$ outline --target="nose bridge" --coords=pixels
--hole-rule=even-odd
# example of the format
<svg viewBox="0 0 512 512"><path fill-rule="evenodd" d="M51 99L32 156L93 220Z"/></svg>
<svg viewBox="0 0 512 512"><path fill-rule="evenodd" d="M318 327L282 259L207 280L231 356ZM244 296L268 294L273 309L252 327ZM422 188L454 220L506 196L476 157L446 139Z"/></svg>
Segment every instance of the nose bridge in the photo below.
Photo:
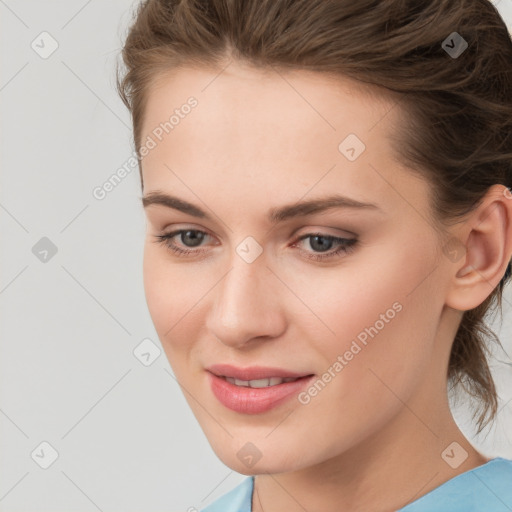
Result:
<svg viewBox="0 0 512 512"><path fill-rule="evenodd" d="M250 245L253 242L249 241L238 245L230 259L230 268L216 290L214 302L206 325L224 344L239 345L255 337L268 336L276 336L283 325L277 305L277 283L275 278L268 268L266 259L261 251L255 258L255 247Z"/></svg>

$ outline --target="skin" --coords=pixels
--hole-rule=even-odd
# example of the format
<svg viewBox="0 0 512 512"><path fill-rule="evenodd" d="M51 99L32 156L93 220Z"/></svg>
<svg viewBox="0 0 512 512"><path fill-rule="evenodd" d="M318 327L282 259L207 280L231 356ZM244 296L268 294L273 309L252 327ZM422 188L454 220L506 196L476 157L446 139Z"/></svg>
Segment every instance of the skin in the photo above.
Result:
<svg viewBox="0 0 512 512"><path fill-rule="evenodd" d="M333 79L315 72L262 70L234 61L224 71L186 66L162 76L149 90L142 132L143 139L192 95L199 103L142 161L145 196L156 192L172 194L207 211L213 219L200 218L157 204L146 206L147 230L144 253L144 282L148 308L164 349L191 408L216 454L226 465L241 473L256 475L253 511L395 511L451 478L488 461L470 445L453 420L446 395L446 373L451 345L463 312L480 304L498 283L512 254L512 203L500 184L491 188L479 208L450 228L447 235L456 237L468 248L454 261L440 249L445 240L430 220L429 184L397 160L389 138L403 114L393 102L347 78ZM229 410L216 399L209 386L205 368L218 362L240 366L274 366L321 376L346 351L359 333L373 324L397 301L403 307L306 406L294 398L265 413L250 416ZM335 193L378 205L378 209L332 209L270 225L266 217L271 208ZM296 242L300 236L318 231L333 236L359 239L353 251L317 263L307 256L323 254L311 238ZM172 240L178 247L203 253L179 257L155 237L177 229L197 229L208 234L198 247L178 235ZM351 132L366 144L366 150L352 163L338 149L339 143ZM264 252L249 264L235 250L248 235L256 239ZM455 470L440 455L454 441L469 454ZM258 462L249 468L236 454L249 441L262 453ZM326 252L332 252L340 246L334 243Z"/></svg>

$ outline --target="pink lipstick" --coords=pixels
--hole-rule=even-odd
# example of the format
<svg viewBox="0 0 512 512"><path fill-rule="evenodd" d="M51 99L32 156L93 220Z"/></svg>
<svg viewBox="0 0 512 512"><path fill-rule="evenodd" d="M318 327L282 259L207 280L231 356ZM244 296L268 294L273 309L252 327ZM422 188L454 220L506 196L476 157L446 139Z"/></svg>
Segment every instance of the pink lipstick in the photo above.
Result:
<svg viewBox="0 0 512 512"><path fill-rule="evenodd" d="M315 375L290 371L285 369L259 366L244 368L240 368L224 365L214 365L207 368L211 388L214 395L225 407L237 412L247 414L257 414L265 412L281 404L296 395L310 383Z"/></svg>

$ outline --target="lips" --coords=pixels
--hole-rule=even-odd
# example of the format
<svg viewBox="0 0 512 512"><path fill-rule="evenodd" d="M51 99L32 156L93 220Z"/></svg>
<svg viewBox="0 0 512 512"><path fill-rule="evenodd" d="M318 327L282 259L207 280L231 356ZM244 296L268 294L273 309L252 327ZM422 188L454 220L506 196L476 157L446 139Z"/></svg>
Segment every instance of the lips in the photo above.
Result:
<svg viewBox="0 0 512 512"><path fill-rule="evenodd" d="M284 379L285 378L291 378L296 379L310 375L312 373L303 373L295 372L280 368L255 366L246 368L240 368L226 364L216 364L205 369L220 377L228 377L246 381L262 379L267 379L275 377Z"/></svg>
<svg viewBox="0 0 512 512"><path fill-rule="evenodd" d="M257 414L265 412L278 406L298 393L310 383L315 375L295 372L279 368L261 367L238 368L230 365L215 365L207 368L207 372L211 389L216 398L226 407L237 412L247 414Z"/></svg>
<svg viewBox="0 0 512 512"><path fill-rule="evenodd" d="M261 379L243 380L238 379L230 377L224 377L226 381L237 386L241 386L255 388L261 388L278 385L283 383L290 382L297 380L297 378L286 378L274 377Z"/></svg>

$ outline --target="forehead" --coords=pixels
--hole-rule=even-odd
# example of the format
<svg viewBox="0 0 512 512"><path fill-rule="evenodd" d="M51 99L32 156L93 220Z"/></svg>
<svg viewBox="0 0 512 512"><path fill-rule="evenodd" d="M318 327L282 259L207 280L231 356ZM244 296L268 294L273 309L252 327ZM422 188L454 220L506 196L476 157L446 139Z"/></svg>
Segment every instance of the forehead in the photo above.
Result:
<svg viewBox="0 0 512 512"><path fill-rule="evenodd" d="M398 173L398 166L388 137L400 119L395 98L382 95L374 88L348 78L301 70L285 71L274 68L262 69L233 62L221 70L196 67L182 67L160 76L149 90L141 135L142 142L150 137L174 115L174 121L142 162L144 182L152 188L168 189L177 180L166 169L172 168L178 175L185 176L194 190L214 182L218 191L236 189L244 193L248 183L256 190L269 196L282 196L288 188L292 197L300 197L316 183L325 190L335 187L350 190L365 188L369 195L384 197L390 194L390 182L376 177L376 169L393 165ZM341 151L346 140L361 154L352 161ZM183 108L192 96L197 103L193 108ZM356 198L364 201L365 195ZM335 172L327 172L335 167Z"/></svg>
<svg viewBox="0 0 512 512"><path fill-rule="evenodd" d="M147 132L165 118L167 114L184 103L191 96L197 98L203 121L207 121L209 115L222 116L221 120L229 119L231 125L237 122L241 125L250 113L250 123L263 122L265 127L280 126L292 129L296 120L308 123L312 128L338 132L338 136L348 129L362 133L367 131L384 118L399 98L380 88L359 82L347 77L303 70L285 70L274 67L259 68L236 61L232 61L220 69L201 67L183 66L158 75L149 88L142 132ZM285 119L280 115L286 113ZM367 126L373 120L373 125Z"/></svg>

